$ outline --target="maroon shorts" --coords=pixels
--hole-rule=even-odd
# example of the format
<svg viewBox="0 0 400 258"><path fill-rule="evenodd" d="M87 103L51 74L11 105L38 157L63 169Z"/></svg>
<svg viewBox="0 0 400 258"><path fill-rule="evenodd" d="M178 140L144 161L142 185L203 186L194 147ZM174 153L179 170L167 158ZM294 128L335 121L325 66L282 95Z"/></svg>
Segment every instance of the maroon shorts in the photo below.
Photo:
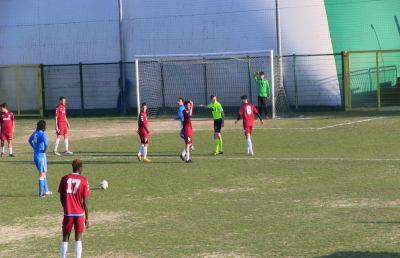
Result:
<svg viewBox="0 0 400 258"><path fill-rule="evenodd" d="M148 133L147 132L143 132L139 131L138 133L140 138L141 144L149 144L150 137Z"/></svg>
<svg viewBox="0 0 400 258"><path fill-rule="evenodd" d="M0 137L1 141L7 141L5 140L9 141L13 140L13 133L11 132L3 132L3 131L0 133Z"/></svg>
<svg viewBox="0 0 400 258"><path fill-rule="evenodd" d="M70 234L72 230L72 227L74 227L75 231L75 233L83 233L85 228L85 216L64 216L62 228L64 234Z"/></svg>
<svg viewBox="0 0 400 258"><path fill-rule="evenodd" d="M75 231L75 233L83 233L85 228L85 216L64 216L62 229L64 234L70 234L72 230L72 227L74 227Z"/></svg>
<svg viewBox="0 0 400 258"><path fill-rule="evenodd" d="M68 134L68 127L66 123L59 123L58 126L59 131L56 132L58 136L59 135L64 136Z"/></svg>
<svg viewBox="0 0 400 258"><path fill-rule="evenodd" d="M245 135L251 134L252 132L252 130L253 126L244 126L244 131Z"/></svg>
<svg viewBox="0 0 400 258"><path fill-rule="evenodd" d="M192 144L193 142L192 135L190 134L184 134L184 137L183 138L185 142L185 144Z"/></svg>

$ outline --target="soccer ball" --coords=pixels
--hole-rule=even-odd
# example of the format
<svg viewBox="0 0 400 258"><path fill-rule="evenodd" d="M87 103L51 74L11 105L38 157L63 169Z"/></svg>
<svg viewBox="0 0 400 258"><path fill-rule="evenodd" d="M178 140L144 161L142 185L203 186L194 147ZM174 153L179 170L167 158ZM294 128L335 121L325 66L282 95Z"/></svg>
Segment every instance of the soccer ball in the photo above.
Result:
<svg viewBox="0 0 400 258"><path fill-rule="evenodd" d="M101 181L99 187L100 185L100 188L104 190L108 188L108 182L105 180L103 180Z"/></svg>

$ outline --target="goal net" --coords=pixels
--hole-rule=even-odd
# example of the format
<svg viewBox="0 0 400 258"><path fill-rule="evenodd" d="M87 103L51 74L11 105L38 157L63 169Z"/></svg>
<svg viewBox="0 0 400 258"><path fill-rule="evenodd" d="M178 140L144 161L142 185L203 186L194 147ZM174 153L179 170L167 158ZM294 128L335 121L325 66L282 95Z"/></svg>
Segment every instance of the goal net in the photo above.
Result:
<svg viewBox="0 0 400 258"><path fill-rule="evenodd" d="M270 83L271 93L268 103L269 117L286 116L289 112L289 108L284 87L280 80L278 59L274 57L273 50L265 51L221 53L175 55L162 55L152 56L146 55L136 56L135 64L136 74L136 99L138 111L141 102L146 102L149 108L147 113L151 116L169 116L176 113L177 107L177 100L180 96L186 100L192 100L195 105L209 103L211 95L216 95L222 104L226 113L237 113L241 104L240 96L245 95L249 96L249 101L257 105L258 88L253 77L258 71L263 71Z"/></svg>

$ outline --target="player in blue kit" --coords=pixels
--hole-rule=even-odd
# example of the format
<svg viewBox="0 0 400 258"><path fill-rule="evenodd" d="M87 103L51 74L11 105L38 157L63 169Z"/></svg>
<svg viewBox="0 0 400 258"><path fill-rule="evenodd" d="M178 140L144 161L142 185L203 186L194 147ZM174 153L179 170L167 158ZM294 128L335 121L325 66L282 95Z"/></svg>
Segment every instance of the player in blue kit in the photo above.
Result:
<svg viewBox="0 0 400 258"><path fill-rule="evenodd" d="M48 187L47 176L47 163L46 152L48 148L48 143L47 138L45 133L46 127L46 123L43 119L37 122L37 128L30 137L28 141L34 151L34 161L37 169L39 173L39 196L44 197L52 194Z"/></svg>

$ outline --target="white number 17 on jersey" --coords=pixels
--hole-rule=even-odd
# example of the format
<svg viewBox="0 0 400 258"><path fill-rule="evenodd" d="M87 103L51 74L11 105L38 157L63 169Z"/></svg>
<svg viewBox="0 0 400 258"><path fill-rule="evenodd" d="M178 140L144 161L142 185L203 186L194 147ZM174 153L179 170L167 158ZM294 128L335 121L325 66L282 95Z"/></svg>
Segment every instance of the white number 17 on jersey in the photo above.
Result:
<svg viewBox="0 0 400 258"><path fill-rule="evenodd" d="M81 182L81 180L80 179L70 178L67 181L68 186L67 190L67 194L71 193L75 194L77 191ZM73 186L73 191L72 188L72 184Z"/></svg>

